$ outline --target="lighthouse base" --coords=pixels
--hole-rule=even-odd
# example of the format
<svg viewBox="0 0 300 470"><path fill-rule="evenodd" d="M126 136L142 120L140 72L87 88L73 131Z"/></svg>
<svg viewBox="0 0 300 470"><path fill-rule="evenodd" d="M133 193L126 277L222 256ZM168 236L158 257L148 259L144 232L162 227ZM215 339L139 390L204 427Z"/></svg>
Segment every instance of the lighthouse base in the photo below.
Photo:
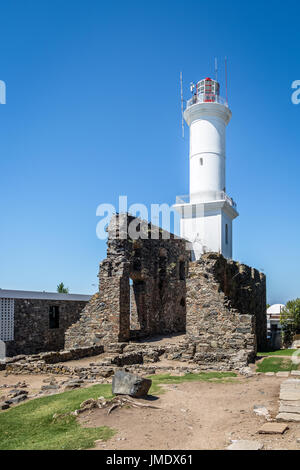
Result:
<svg viewBox="0 0 300 470"><path fill-rule="evenodd" d="M180 236L185 239L190 243L190 247L192 260L199 260L203 253L214 252L222 254L226 259L232 259L232 222L239 214L229 200L216 200L214 201L202 202L183 204L176 204L172 207L181 214L180 227Z"/></svg>

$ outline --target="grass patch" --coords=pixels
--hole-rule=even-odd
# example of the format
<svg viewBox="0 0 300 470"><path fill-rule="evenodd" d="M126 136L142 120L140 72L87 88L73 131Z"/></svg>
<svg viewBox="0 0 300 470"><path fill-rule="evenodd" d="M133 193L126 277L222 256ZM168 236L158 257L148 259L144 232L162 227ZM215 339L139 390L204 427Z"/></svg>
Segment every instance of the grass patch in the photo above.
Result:
<svg viewBox="0 0 300 470"><path fill-rule="evenodd" d="M100 439L107 440L115 434L114 430L108 427L88 428L82 428L73 415L53 420L53 414L64 414L79 408L81 402L89 398L97 398L101 396L112 399L111 384L94 385L88 388L70 391L46 397L37 398L0 413L0 450L75 450L93 448L95 440ZM197 374L186 374L182 376L173 376L169 374L149 376L152 380L152 385L149 393L155 395L166 392L160 384L178 384L190 381L208 381L227 382L238 375L233 372L205 372Z"/></svg>
<svg viewBox="0 0 300 470"><path fill-rule="evenodd" d="M298 365L293 363L291 359L287 358L272 357L268 357L264 359L257 366L257 372L264 372L262 373L270 372L289 371L294 370L298 370Z"/></svg>
<svg viewBox="0 0 300 470"><path fill-rule="evenodd" d="M53 420L53 413L63 414L79 408L80 403L89 398L97 398L101 396L108 398L112 397L110 384L105 385L97 385L84 389L70 391L59 394L32 400L0 413L0 450L22 450L26 449L41 450L72 450L85 449L93 446L95 440L100 439L106 440L113 436L115 431L107 427L91 428L82 428L74 416L70 416L57 420Z"/></svg>
<svg viewBox="0 0 300 470"><path fill-rule="evenodd" d="M257 355L258 357L271 356L292 356L295 351L298 351L295 349L281 349L279 350L272 351L266 352L258 352Z"/></svg>
<svg viewBox="0 0 300 470"><path fill-rule="evenodd" d="M195 381L197 382L202 381L227 382L231 381L232 377L237 377L237 374L233 372L205 372L196 374L188 373L182 376L173 376L169 374L152 375L148 377L152 380L152 385L149 391L149 394L155 395L164 393L166 391L159 385L166 384L179 384L184 382Z"/></svg>

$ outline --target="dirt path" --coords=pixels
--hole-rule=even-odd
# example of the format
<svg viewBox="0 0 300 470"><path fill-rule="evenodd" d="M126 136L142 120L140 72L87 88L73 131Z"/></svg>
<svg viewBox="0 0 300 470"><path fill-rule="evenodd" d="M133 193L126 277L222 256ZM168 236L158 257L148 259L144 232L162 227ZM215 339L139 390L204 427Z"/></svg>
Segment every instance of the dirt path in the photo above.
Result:
<svg viewBox="0 0 300 470"><path fill-rule="evenodd" d="M283 436L271 435L258 435L257 430L266 420L255 415L253 411L254 405L265 405L273 416L277 415L279 390L282 379L274 377L257 376L249 379L240 378L232 383L222 383L194 382L164 386L168 391L152 403L162 409L146 409L126 408L115 410L108 416L106 411L100 409L80 416L80 422L87 427L107 425L118 430L117 434L107 443L97 442L96 449L109 449L113 450L124 449L167 449L223 449L230 443L230 439L246 439L263 441L265 449L300 449L300 444L295 441L300 435L300 425L291 423L288 430Z"/></svg>
<svg viewBox="0 0 300 470"><path fill-rule="evenodd" d="M40 390L42 385L45 385L46 380L54 379L59 383L66 380L66 376L53 375L49 374L17 374L19 375L10 374L6 376L4 371L0 371L0 402L5 400L9 391L15 387L17 383L24 382L28 385L25 389L29 392L29 395L35 394ZM10 387L1 388L4 384L8 385Z"/></svg>

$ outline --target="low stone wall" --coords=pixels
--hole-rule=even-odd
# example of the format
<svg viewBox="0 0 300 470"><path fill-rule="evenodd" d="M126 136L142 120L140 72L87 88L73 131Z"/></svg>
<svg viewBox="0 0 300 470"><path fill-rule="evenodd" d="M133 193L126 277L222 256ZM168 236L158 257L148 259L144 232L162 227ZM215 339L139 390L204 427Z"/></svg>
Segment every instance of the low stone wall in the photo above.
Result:
<svg viewBox="0 0 300 470"><path fill-rule="evenodd" d="M22 364L23 363L36 363L41 362L45 364L54 364L62 362L66 362L72 360L76 360L81 359L86 357L95 356L103 353L105 348L101 345L98 346L86 347L68 350L54 351L31 355L18 355L10 358L6 358L6 360L0 363L0 366L2 366L2 370L6 370L7 366L16 363Z"/></svg>
<svg viewBox="0 0 300 470"><path fill-rule="evenodd" d="M89 364L89 366L70 366L60 363L69 361L102 354L104 350L103 346L80 348L68 351L52 352L28 356L18 356L6 360L6 362L1 364L3 370L10 374L53 374L74 375L94 377L109 377L119 368L147 363L157 362L160 356L165 353L166 348L157 347L155 348L139 345L135 348L130 348L134 345L128 345L121 343L108 345L107 350L107 356Z"/></svg>

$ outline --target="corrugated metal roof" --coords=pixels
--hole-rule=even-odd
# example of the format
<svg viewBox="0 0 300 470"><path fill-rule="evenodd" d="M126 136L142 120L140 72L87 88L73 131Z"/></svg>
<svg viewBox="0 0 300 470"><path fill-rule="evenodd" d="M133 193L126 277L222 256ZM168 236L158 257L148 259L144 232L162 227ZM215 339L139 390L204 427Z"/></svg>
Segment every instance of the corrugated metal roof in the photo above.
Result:
<svg viewBox="0 0 300 470"><path fill-rule="evenodd" d="M71 294L66 294L54 292L27 291L15 290L8 290L0 288L0 298L23 299L40 299L49 300L84 301L89 301L92 296L91 295Z"/></svg>

